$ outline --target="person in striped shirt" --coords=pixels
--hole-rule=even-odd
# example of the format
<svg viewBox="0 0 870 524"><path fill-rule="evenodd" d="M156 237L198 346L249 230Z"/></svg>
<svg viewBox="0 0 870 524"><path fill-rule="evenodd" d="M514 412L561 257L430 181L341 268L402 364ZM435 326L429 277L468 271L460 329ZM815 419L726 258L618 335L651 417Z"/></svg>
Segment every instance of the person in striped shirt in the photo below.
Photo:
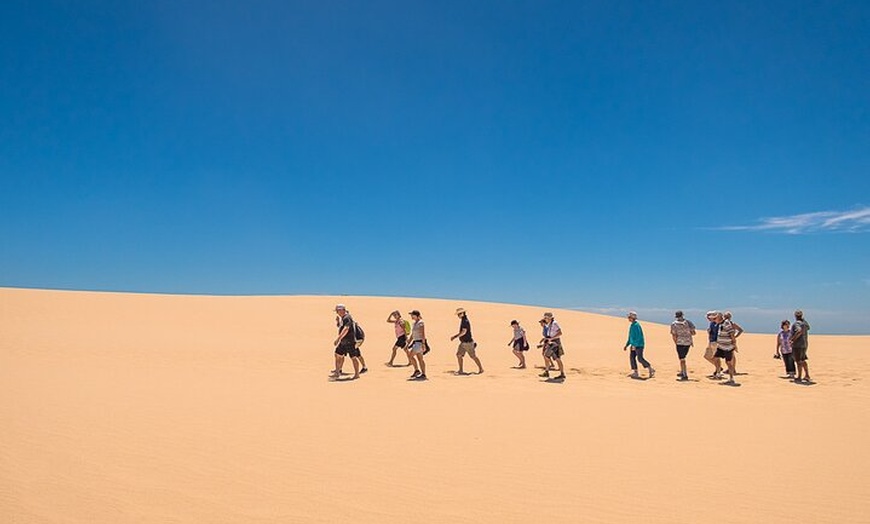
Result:
<svg viewBox="0 0 870 524"><path fill-rule="evenodd" d="M732 386L737 384L734 379L735 373L734 360L733 356L736 348L736 329L731 321L725 318L722 314L718 314L716 318L719 327L717 339L717 349L715 355L716 359L724 359L728 367L729 380L724 383ZM722 378L720 373L718 378Z"/></svg>

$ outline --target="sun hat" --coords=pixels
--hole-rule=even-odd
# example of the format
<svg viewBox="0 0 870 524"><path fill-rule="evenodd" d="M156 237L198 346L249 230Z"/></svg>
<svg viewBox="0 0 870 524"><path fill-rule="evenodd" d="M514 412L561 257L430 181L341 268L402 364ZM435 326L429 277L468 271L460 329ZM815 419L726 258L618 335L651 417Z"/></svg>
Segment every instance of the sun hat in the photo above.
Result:
<svg viewBox="0 0 870 524"><path fill-rule="evenodd" d="M630 318L632 318L637 319L638 317L637 313L634 311L629 311L628 315L626 315Z"/></svg>
<svg viewBox="0 0 870 524"><path fill-rule="evenodd" d="M457 315L464 314L467 312L463 308L459 307L461 308L457 308L455 312Z"/></svg>
<svg viewBox="0 0 870 524"><path fill-rule="evenodd" d="M335 309L336 311L341 310L346 310L346 306L343 304L337 304L335 307Z"/></svg>

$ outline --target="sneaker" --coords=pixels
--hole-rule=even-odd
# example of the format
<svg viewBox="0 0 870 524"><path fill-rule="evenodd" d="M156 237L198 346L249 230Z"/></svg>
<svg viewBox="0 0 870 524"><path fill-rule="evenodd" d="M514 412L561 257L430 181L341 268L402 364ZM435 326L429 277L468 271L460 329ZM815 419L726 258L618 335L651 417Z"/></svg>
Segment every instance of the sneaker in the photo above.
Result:
<svg viewBox="0 0 870 524"><path fill-rule="evenodd" d="M421 374L416 377L416 380L420 381L424 381L427 380L427 376L425 374Z"/></svg>
<svg viewBox="0 0 870 524"><path fill-rule="evenodd" d="M369 370L365 367L364 367L360 370L360 374L366 373Z"/></svg>
<svg viewBox="0 0 870 524"><path fill-rule="evenodd" d="M639 374L637 372L633 372L628 376L631 378L635 379L639 378Z"/></svg>
<svg viewBox="0 0 870 524"><path fill-rule="evenodd" d="M561 373L561 374L553 378L555 379L552 380L564 380L566 379L566 375L563 373Z"/></svg>
<svg viewBox="0 0 870 524"><path fill-rule="evenodd" d="M650 367L648 371L649 371L649 378L653 378L655 374L655 369L651 367Z"/></svg>
<svg viewBox="0 0 870 524"><path fill-rule="evenodd" d="M537 376L544 378L549 378L549 372L547 371L545 371Z"/></svg>
<svg viewBox="0 0 870 524"><path fill-rule="evenodd" d="M410 378L414 379L418 378L421 374L422 373L418 370L415 370L413 374L412 374Z"/></svg>
<svg viewBox="0 0 870 524"><path fill-rule="evenodd" d="M680 374L679 376L678 374L678 381L687 381L689 380L687 375Z"/></svg>

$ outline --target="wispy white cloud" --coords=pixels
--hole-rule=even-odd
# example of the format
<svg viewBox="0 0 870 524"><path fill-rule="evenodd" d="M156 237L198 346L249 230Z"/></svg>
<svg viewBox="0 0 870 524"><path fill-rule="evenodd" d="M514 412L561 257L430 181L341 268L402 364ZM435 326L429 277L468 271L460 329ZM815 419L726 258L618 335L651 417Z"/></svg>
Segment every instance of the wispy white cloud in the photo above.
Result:
<svg viewBox="0 0 870 524"><path fill-rule="evenodd" d="M870 207L864 207L848 211L828 211L800 214L789 216L763 218L757 224L741 226L726 226L713 229L732 231L766 231L790 234L822 233L827 232L861 233L870 231Z"/></svg>

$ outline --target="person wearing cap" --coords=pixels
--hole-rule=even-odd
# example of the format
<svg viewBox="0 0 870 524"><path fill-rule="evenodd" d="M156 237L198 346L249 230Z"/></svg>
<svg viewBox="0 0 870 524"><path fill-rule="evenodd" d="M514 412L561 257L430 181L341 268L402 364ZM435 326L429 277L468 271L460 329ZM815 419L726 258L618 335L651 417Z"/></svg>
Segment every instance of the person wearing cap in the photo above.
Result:
<svg viewBox="0 0 870 524"><path fill-rule="evenodd" d="M408 344L407 338L411 330L410 324L407 320L403 319L399 310L392 311L386 321L393 324L396 336L396 341L393 347L391 356L387 366L393 367L398 350L403 349L409 362L406 366L412 365L412 359L410 353L407 348Z"/></svg>
<svg viewBox="0 0 870 524"><path fill-rule="evenodd" d="M808 370L807 357L809 324L804 318L804 313L800 310L795 310L794 315L795 321L791 328L791 345L797 370L797 377L793 380L798 383L804 382L808 384L812 383Z"/></svg>
<svg viewBox="0 0 870 524"><path fill-rule="evenodd" d="M693 337L696 333L696 329L694 325L691 321L684 318L683 312L679 310L675 312L675 318L670 327L670 332L674 341L680 365L681 371L677 375L679 381L688 381L686 358L690 348L693 344Z"/></svg>
<svg viewBox="0 0 870 524"><path fill-rule="evenodd" d="M554 380L565 380L564 368L561 357L565 354L561 341L562 332L561 328L555 319L552 313L546 312L542 320L544 324L544 337L542 341L544 347L545 369L539 376L545 378L549 378L549 367L550 362L555 363L560 374L552 379Z"/></svg>
<svg viewBox="0 0 870 524"><path fill-rule="evenodd" d="M736 373L734 365L734 354L736 347L736 330L732 322L724 317L721 313L717 315L717 322L719 325L719 329L717 337L717 350L715 354L716 359L724 359L728 367L729 380L724 383L728 385L737 385L734 379ZM719 368L721 369L721 363L717 363ZM721 374L714 378L722 378Z"/></svg>
<svg viewBox="0 0 870 524"><path fill-rule="evenodd" d="M642 328L637 320L637 313L632 311L626 316L630 323L629 333L627 341L623 349L624 351L631 348L630 354L631 378L639 378L637 362L639 361L649 373L649 378L653 378L655 374L655 370L643 355L645 344Z"/></svg>
<svg viewBox="0 0 870 524"><path fill-rule="evenodd" d="M714 366L714 373L707 378L718 378L721 374L721 362L714 357L717 349L718 327L717 317L720 312L713 310L706 313L706 317L709 323L707 331L708 335L708 344L705 353L704 358Z"/></svg>
<svg viewBox="0 0 870 524"><path fill-rule="evenodd" d="M338 326L339 332L337 337L334 342L335 352L335 368L330 376L336 379L340 377L344 361L347 355L351 356L354 369L354 374L352 379L357 379L360 375L360 352L356 344L355 332L353 319L347 309L342 303L335 306L335 311L338 316Z"/></svg>
<svg viewBox="0 0 870 524"><path fill-rule="evenodd" d="M424 356L427 344L426 340L425 327L420 311L414 310L409 313L414 323L411 330L411 339L408 343L408 348L415 370L409 380L427 380Z"/></svg>
<svg viewBox="0 0 870 524"><path fill-rule="evenodd" d="M518 358L519 362L518 366L514 369L525 369L526 365L524 352L529 350L529 345L525 330L522 328L517 320L512 320L510 324L513 330L512 340L507 345L513 348L513 354Z"/></svg>
<svg viewBox="0 0 870 524"><path fill-rule="evenodd" d="M480 359L476 356L476 343L473 339L471 329L471 325L466 312L463 308L456 308L456 314L460 319L459 332L449 339L453 341L458 338L460 342L457 351L456 355L458 363L458 371L454 374L459 375L466 375L463 368L464 356L467 354L476 364L478 368L478 375L484 372Z"/></svg>

